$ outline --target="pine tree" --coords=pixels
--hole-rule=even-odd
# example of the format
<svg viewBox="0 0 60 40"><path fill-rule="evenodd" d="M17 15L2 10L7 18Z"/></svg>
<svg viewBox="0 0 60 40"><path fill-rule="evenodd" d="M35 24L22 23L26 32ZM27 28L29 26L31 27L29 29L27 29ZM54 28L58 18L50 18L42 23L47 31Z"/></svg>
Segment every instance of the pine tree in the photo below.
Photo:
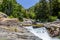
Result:
<svg viewBox="0 0 60 40"><path fill-rule="evenodd" d="M38 19L42 21L46 20L47 18L48 13L48 9L46 0L41 0L38 5L38 6L35 7L36 17L36 19Z"/></svg>
<svg viewBox="0 0 60 40"><path fill-rule="evenodd" d="M12 12L12 3L8 0L3 0L2 7L2 12L3 12L10 16L10 15Z"/></svg>
<svg viewBox="0 0 60 40"><path fill-rule="evenodd" d="M58 6L59 8L58 1L59 0L52 0L53 2L53 14L51 15L58 16L58 13L59 9Z"/></svg>
<svg viewBox="0 0 60 40"><path fill-rule="evenodd" d="M53 6L52 2L54 1L50 0L49 1L49 13L52 17L53 11Z"/></svg>

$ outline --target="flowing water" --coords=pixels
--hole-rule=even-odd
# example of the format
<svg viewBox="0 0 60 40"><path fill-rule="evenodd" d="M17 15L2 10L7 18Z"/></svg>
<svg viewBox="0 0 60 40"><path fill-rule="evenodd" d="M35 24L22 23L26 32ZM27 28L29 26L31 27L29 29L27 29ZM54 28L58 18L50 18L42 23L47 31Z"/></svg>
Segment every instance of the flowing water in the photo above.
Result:
<svg viewBox="0 0 60 40"><path fill-rule="evenodd" d="M25 28L36 36L42 39L43 40L60 40L56 38L51 38L48 33L45 27L38 28L34 28L31 26L29 27L25 27Z"/></svg>

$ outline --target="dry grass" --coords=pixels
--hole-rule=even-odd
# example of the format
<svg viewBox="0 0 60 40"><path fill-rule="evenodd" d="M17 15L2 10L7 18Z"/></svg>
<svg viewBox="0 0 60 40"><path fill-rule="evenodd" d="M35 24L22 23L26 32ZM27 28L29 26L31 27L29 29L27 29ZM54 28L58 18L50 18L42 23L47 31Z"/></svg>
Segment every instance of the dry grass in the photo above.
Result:
<svg viewBox="0 0 60 40"><path fill-rule="evenodd" d="M42 24L35 24L37 25L31 24L33 25L21 25L24 26L35 26L40 27L44 27L44 25Z"/></svg>
<svg viewBox="0 0 60 40"><path fill-rule="evenodd" d="M1 28L7 30L14 32L18 32L19 31L17 27L7 27L3 26L5 27L0 27Z"/></svg>

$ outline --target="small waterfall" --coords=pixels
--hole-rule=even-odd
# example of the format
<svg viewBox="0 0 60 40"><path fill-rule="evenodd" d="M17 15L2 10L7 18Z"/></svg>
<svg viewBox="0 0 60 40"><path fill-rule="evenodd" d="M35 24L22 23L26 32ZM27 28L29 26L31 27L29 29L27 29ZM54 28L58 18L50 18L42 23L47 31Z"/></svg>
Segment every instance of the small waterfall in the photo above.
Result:
<svg viewBox="0 0 60 40"><path fill-rule="evenodd" d="M52 39L49 35L45 27L38 28L34 28L31 26L29 27L25 27L25 28L36 36L42 39L43 40L52 40Z"/></svg>

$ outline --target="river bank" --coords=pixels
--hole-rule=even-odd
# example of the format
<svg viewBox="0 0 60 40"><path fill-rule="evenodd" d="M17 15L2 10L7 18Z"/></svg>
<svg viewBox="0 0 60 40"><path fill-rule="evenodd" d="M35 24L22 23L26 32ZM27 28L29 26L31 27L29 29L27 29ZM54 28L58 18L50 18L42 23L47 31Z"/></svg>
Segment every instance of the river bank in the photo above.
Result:
<svg viewBox="0 0 60 40"><path fill-rule="evenodd" d="M16 18L8 18L8 16L2 13L0 13L1 17L0 15L0 40L41 40L41 38L39 38L32 33L30 32L21 25L20 21Z"/></svg>
<svg viewBox="0 0 60 40"><path fill-rule="evenodd" d="M6 15L3 14L3 15L0 17L0 38L1 38L1 40L41 40L44 39L44 37L46 37L46 35L49 35L49 37L52 37L51 35L55 36L55 35L57 36L58 35L60 34L58 34L59 33L59 29L58 30L55 29L60 28L58 27L59 26L58 24L59 24L60 22L57 23L56 22L54 23L52 22L52 23L37 23L37 25L32 23L32 21L29 20L27 21L28 20L21 22L17 18L8 18ZM33 28L36 28L33 30L30 31L24 27L26 27L32 26ZM56 34L55 35L53 35L54 34L54 31L53 30L56 30L57 31L57 35ZM40 27L43 27L46 28L47 30L43 30L43 28ZM45 33L44 33L45 31L48 31L48 32L46 32L46 35L45 36L44 35ZM34 33L35 32L40 31L38 32L39 34ZM43 33L39 33L41 31L43 30ZM53 34L50 33L52 30ZM49 38L48 39L47 38L45 38L46 39L48 40ZM55 26L58 25L57 27ZM36 31L36 29L38 30ZM28 24L26 25L26 24ZM55 24L53 25L53 24ZM40 35L38 36L38 35ZM43 37L41 38L41 37ZM28 25L28 26L27 26ZM38 28L38 29L37 28ZM41 30L40 29L41 29ZM33 33L32 33L33 32ZM56 33L56 32L55 32ZM36 35L35 34L36 34ZM40 37L39 37L40 36ZM43 36L44 36L44 37Z"/></svg>

